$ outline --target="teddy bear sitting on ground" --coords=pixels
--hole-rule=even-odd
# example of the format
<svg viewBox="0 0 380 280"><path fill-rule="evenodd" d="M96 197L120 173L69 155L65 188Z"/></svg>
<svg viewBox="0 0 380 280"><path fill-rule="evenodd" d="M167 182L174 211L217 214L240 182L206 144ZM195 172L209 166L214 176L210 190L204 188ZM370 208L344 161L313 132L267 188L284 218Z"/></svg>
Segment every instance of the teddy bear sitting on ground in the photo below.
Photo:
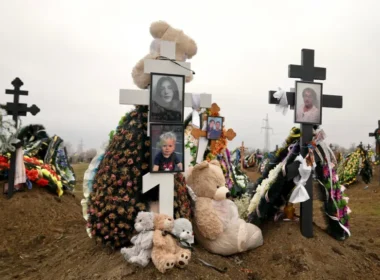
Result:
<svg viewBox="0 0 380 280"><path fill-rule="evenodd" d="M174 221L174 227L172 231L172 232L177 238L181 246L186 247L191 246L194 242L194 235L192 225L190 221L184 218L179 218L175 220Z"/></svg>
<svg viewBox="0 0 380 280"><path fill-rule="evenodd" d="M264 243L261 231L258 227L239 218L237 206L230 199L226 199L230 196L229 189L225 187L225 177L218 161L213 160L209 162L204 161L196 165L188 170L187 179L187 183L192 189L197 197L195 204L195 217L193 225L196 240L205 248L209 251L213 253L226 256L250 250L260 246Z"/></svg>
<svg viewBox="0 0 380 280"><path fill-rule="evenodd" d="M171 269L176 265L177 267L184 268L188 263L191 257L191 251L186 249L181 248L178 244L176 239L171 235L174 225L173 218L167 215L163 214L155 214L154 219L154 232L153 241L152 260L155 266L161 273L165 273L167 270Z"/></svg>
<svg viewBox="0 0 380 280"><path fill-rule="evenodd" d="M148 212L140 211L135 219L135 223L134 227L138 234L131 238L131 243L135 245L130 248L122 248L121 253L128 262L139 265L143 267L147 266L151 258L151 254L153 245L153 240L154 218L154 213Z"/></svg>
<svg viewBox="0 0 380 280"><path fill-rule="evenodd" d="M197 46L194 40L185 34L182 30L176 29L172 27L167 23L163 21L158 21L151 24L150 28L150 32L154 39L151 45L150 53L140 60L135 66L132 71L132 77L135 85L142 89L146 89L151 82L151 78L150 74L144 73L144 59L157 59L161 55L160 50L160 40L167 41L176 42L175 60L183 62L187 59L191 59L197 52ZM190 82L192 79L192 75L190 72L190 76L186 76L186 82Z"/></svg>

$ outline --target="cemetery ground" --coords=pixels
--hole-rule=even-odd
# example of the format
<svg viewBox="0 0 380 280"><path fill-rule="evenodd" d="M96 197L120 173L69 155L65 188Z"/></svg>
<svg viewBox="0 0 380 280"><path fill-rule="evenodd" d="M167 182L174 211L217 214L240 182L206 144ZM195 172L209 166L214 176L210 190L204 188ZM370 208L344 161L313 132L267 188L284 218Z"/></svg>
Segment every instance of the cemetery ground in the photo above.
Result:
<svg viewBox="0 0 380 280"><path fill-rule="evenodd" d="M80 205L83 173L87 169L87 164L75 164L74 168L78 179L77 189L74 195L66 194L59 198L35 186L31 191L16 193L10 201L4 195L0 195L0 279L46 279L50 280L73 279L217 279L283 279L287 277L294 279L380 279L380 193L379 174L376 168L373 180L365 190L366 185L360 181L346 190L350 198L349 205L352 210L351 227L352 237L343 242L335 240L323 232L323 220L319 208L320 204L314 201L314 215L316 223L314 227L315 238L309 239L302 237L298 222L270 222L263 226L264 246L252 251L229 257L223 257L210 254L196 245L189 267L182 270L176 268L164 274L159 273L151 262L146 268L137 268L125 262L119 252L112 253L105 249L95 246L94 241L88 237ZM198 257L220 268L228 267L225 275L201 264L197 259ZM248 169L247 173L253 180L259 176L256 172Z"/></svg>

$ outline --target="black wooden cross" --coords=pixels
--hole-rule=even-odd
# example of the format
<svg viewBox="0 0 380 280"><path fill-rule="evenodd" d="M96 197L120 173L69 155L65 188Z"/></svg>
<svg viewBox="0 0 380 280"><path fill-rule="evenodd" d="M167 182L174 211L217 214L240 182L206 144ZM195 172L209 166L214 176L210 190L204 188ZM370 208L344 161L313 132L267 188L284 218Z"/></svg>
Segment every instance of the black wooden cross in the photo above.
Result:
<svg viewBox="0 0 380 280"><path fill-rule="evenodd" d="M315 80L326 80L326 68L316 67L314 65L314 50L308 49L302 49L301 65L289 65L288 70L288 78L299 78L303 81L312 82ZM307 190L310 198L308 201L301 203L300 216L300 226L302 235L309 238L313 236L313 199L312 176L308 180L305 187ZM302 148L301 150L301 154L304 158L308 152L307 144L310 143L313 137L313 124L301 124L301 140L300 144ZM327 95L323 95L322 107L335 108L342 108L343 99L342 96ZM294 109L296 96L294 92L286 92L287 99L291 109ZM277 91L269 91L269 104L279 104L279 100L272 95Z"/></svg>
<svg viewBox="0 0 380 280"><path fill-rule="evenodd" d="M380 144L378 139L380 139L380 119L378 122L378 129L377 127L373 133L369 133L369 137L375 137L376 143L376 156L377 158L380 154Z"/></svg>
<svg viewBox="0 0 380 280"><path fill-rule="evenodd" d="M40 110L35 104L29 107L24 103L19 103L19 99L20 95L28 95L28 91L20 90L23 84L23 82L17 77L11 82L15 89L6 89L5 94L12 94L14 97L13 102L7 102L6 105L0 106L6 110L8 115L12 115L12 116L17 128L18 116L26 116L29 111L32 115L36 115ZM14 184L16 157L16 151L11 153L10 166L8 174L8 198L12 197L14 189ZM16 146L15 144L16 149L20 147L20 142Z"/></svg>

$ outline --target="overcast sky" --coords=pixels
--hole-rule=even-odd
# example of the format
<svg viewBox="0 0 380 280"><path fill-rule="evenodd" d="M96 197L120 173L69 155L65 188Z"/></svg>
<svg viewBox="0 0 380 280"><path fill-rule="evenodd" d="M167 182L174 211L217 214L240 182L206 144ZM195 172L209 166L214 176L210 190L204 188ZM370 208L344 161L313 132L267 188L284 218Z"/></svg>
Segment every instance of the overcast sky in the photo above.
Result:
<svg viewBox="0 0 380 280"><path fill-rule="evenodd" d="M271 148L283 142L293 124L293 110L285 116L275 112L274 105L268 105L268 90L293 87L295 80L287 77L288 64L301 64L301 48L314 49L316 66L327 68L327 79L324 83L324 94L343 95L343 109L323 109L323 127L328 137L326 141L348 146L353 142L374 143L367 135L374 130L380 117L379 101L380 49L380 0L328 0L256 1L252 0L220 1L166 1L122 0L118 1L76 0L55 1L49 0L0 0L0 104L11 101L11 96L5 94L5 89L12 88L11 81L18 76L24 81L24 89L29 91L29 97L21 97L21 101L29 105L36 104L42 111L36 116L23 117L23 124L38 123L45 125L50 136L56 134L76 147L82 138L85 149L99 147L108 137L109 131L115 128L120 118L133 107L119 104L119 89L135 89L130 73L137 61L147 54L152 38L149 32L149 25L155 20L165 20L174 27L182 29L198 43L198 53L190 62L196 74L193 81L185 85L187 92L212 93L212 101L219 104L227 128L233 128L238 135L230 145L232 149L244 140L246 146L261 148L264 144L263 118L268 114L274 133L270 134Z"/></svg>

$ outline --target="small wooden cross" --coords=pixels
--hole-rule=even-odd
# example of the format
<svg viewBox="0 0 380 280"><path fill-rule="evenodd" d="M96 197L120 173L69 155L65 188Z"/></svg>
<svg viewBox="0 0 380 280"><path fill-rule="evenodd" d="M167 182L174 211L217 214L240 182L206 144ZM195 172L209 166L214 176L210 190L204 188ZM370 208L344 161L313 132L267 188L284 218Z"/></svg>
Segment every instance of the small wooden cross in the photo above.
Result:
<svg viewBox="0 0 380 280"><path fill-rule="evenodd" d="M240 148L240 155L241 159L240 157L241 170L245 169L244 168L244 154L247 149L244 145L244 141L243 140L242 145Z"/></svg>
<svg viewBox="0 0 380 280"><path fill-rule="evenodd" d="M301 65L289 65L288 70L288 78L299 78L303 81L313 82L315 80L326 80L326 69L324 68L314 66L314 50L308 49L302 49ZM300 222L301 231L302 235L309 238L313 236L313 200L311 198L305 202L301 203ZM313 124L301 124L301 140L300 144L302 148L301 150L301 154L304 158L308 152L307 144L310 143L313 137ZM343 104L343 96L323 95L323 107L334 108L342 108ZM286 92L287 99L291 109L294 109L295 101L295 92ZM312 176L310 176L305 186L308 192L309 197L313 198ZM279 100L272 95L277 91L269 91L269 104L279 104Z"/></svg>
<svg viewBox="0 0 380 280"><path fill-rule="evenodd" d="M6 105L0 106L6 110L8 115L12 115L16 127L17 127L18 117L21 116L26 116L29 111L32 115L36 115L41 110L34 104L28 108L27 104L19 102L20 95L28 96L28 91L21 90L19 89L23 86L23 82L18 77L13 80L11 84L13 85L14 89L6 89L5 94L13 94L13 102L7 102ZM11 152L10 165L8 179L8 198L11 198L13 196L14 186L14 181L16 165L16 151ZM22 145L19 142L17 146L16 144L16 149Z"/></svg>
<svg viewBox="0 0 380 280"><path fill-rule="evenodd" d="M195 128L193 128L191 132L192 136L196 139L198 139L201 137L207 138L207 131L201 129ZM223 133L223 135L227 140L232 141L236 136L236 134L233 129L229 129ZM211 106L210 111L210 116L219 116L220 107L215 103L214 102ZM210 140L211 142L210 147L211 145L211 150L213 150L218 140ZM205 113L203 117L203 122L206 121L207 123L207 116ZM224 117L222 117L223 121L224 124Z"/></svg>

